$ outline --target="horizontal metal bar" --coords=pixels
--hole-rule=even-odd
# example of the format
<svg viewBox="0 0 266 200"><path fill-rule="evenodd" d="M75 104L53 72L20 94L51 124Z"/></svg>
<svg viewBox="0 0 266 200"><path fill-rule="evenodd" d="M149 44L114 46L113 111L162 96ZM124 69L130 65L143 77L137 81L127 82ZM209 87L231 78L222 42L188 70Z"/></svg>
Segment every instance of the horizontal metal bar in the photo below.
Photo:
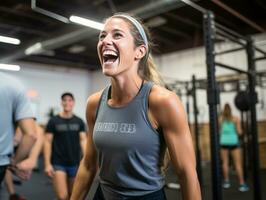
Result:
<svg viewBox="0 0 266 200"><path fill-rule="evenodd" d="M260 57L253 59L256 61L258 61L266 59L266 56L262 56L264 57Z"/></svg>
<svg viewBox="0 0 266 200"><path fill-rule="evenodd" d="M244 36L226 27L216 22L215 23L216 29L219 30L219 29L224 31L234 36L244 40L246 40L248 39Z"/></svg>
<svg viewBox="0 0 266 200"><path fill-rule="evenodd" d="M181 0L181 1L190 6L202 13L203 13L203 14L207 12L207 10L206 9L202 7L190 0Z"/></svg>
<svg viewBox="0 0 266 200"><path fill-rule="evenodd" d="M228 34L228 33L221 31L223 30L218 30L217 29L216 34L225 38L231 41L241 45L243 46L247 45L246 44L240 41L239 42L239 38L235 38L234 36Z"/></svg>
<svg viewBox="0 0 266 200"><path fill-rule="evenodd" d="M250 74L248 73L250 72L246 71L239 69L236 68L222 63L216 62L215 61L215 65L220 67L235 71L239 73Z"/></svg>
<svg viewBox="0 0 266 200"><path fill-rule="evenodd" d="M254 46L255 50L261 53L265 56L266 56L266 52L263 50L255 46L255 48Z"/></svg>
<svg viewBox="0 0 266 200"><path fill-rule="evenodd" d="M239 48L231 49L223 51L217 52L216 51L214 55L221 55L233 52L241 50L244 50L244 48L242 47Z"/></svg>
<svg viewBox="0 0 266 200"><path fill-rule="evenodd" d="M221 1L216 0L212 0L212 2L213 2L219 6L224 9L228 12L241 20L255 29L260 32L265 32L265 29L257 24L253 21L243 15L236 10L235 10L231 7L227 5Z"/></svg>
<svg viewBox="0 0 266 200"><path fill-rule="evenodd" d="M47 16L55 19L65 23L70 23L69 19L56 13L54 13L50 11L37 7L36 2L36 0L31 0L31 6L32 10L33 10L37 12Z"/></svg>
<svg viewBox="0 0 266 200"><path fill-rule="evenodd" d="M222 75L216 76L216 81L222 83L236 82L236 81L238 82L242 80L247 80L247 78L246 74L232 74L228 75Z"/></svg>

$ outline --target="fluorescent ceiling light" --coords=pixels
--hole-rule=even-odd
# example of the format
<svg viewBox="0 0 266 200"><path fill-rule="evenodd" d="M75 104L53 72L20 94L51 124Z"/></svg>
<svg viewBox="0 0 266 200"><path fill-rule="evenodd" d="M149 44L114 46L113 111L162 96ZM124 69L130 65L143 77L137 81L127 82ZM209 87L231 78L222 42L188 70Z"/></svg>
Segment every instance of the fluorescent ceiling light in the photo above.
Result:
<svg viewBox="0 0 266 200"><path fill-rule="evenodd" d="M88 27L100 30L104 30L103 29L104 24L84 18L76 16L72 16L68 19L72 22L86 26L88 26Z"/></svg>
<svg viewBox="0 0 266 200"><path fill-rule="evenodd" d="M0 69L4 70L19 71L20 70L20 66L18 65L3 64L0 64Z"/></svg>
<svg viewBox="0 0 266 200"><path fill-rule="evenodd" d="M26 55L36 54L40 54L43 50L42 48L42 44L39 42L37 43L36 43L33 45L27 48L24 52Z"/></svg>
<svg viewBox="0 0 266 200"><path fill-rule="evenodd" d="M167 20L165 18L158 16L156 17L154 17L150 19L145 23L148 27L152 27L152 28L161 26L165 24L166 24Z"/></svg>
<svg viewBox="0 0 266 200"><path fill-rule="evenodd" d="M81 45L74 45L68 49L68 52L75 54L81 53L82 52L86 50L86 47Z"/></svg>
<svg viewBox="0 0 266 200"><path fill-rule="evenodd" d="M15 38L8 37L4 36L0 36L0 42L14 44L15 45L19 45L20 44L20 40Z"/></svg>

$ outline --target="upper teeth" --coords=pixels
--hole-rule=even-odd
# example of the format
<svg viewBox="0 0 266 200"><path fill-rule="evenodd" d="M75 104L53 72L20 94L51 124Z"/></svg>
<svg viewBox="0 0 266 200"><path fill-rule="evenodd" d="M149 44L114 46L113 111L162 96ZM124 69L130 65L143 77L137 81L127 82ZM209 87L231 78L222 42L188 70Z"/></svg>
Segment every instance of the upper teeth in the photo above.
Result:
<svg viewBox="0 0 266 200"><path fill-rule="evenodd" d="M110 55L116 56L118 55L114 52L110 50L106 50L103 52L103 56Z"/></svg>

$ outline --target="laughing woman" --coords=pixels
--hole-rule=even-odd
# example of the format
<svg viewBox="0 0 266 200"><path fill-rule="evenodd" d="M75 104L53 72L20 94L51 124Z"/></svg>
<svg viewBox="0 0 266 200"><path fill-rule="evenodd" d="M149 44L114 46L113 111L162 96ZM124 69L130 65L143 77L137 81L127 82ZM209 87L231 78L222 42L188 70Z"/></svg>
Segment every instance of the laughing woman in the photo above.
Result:
<svg viewBox="0 0 266 200"><path fill-rule="evenodd" d="M80 165L71 199L76 200L85 199L99 167L100 183L93 200L137 200L166 200L163 188L164 184L164 160L168 148L171 160L179 177L183 199L188 200L197 200L201 199L200 189L196 172L195 158L191 136L183 107L178 97L172 92L164 88L163 83L153 63L150 53L149 38L148 33L141 23L134 18L126 14L116 14L106 20L104 27L100 34L97 48L103 74L111 78L111 84L103 90L90 96L88 100L86 113L89 131L86 153Z"/></svg>

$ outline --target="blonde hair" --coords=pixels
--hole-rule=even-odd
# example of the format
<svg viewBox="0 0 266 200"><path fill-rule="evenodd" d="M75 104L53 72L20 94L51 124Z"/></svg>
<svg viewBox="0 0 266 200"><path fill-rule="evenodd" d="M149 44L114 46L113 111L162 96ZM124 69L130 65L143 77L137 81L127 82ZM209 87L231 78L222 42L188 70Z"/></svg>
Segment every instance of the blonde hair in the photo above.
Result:
<svg viewBox="0 0 266 200"><path fill-rule="evenodd" d="M224 109L222 113L221 118L222 122L226 120L231 121L233 120L233 117L231 108L229 104L227 102L224 107Z"/></svg>
<svg viewBox="0 0 266 200"><path fill-rule="evenodd" d="M165 84L159 72L151 55L151 50L152 46L151 37L147 27L145 27L141 21L135 17L129 15L124 13L117 13L110 17L111 18L120 18L125 20L128 24L130 28L131 33L134 39L135 47L137 47L144 44L147 48L147 50L146 54L141 60L139 64L139 67L138 72L142 79L153 82L158 85L165 86ZM122 17L125 16L129 16L133 18L140 24L144 31L146 35L148 42L146 46L145 42L138 29L133 23L133 22L126 17Z"/></svg>

